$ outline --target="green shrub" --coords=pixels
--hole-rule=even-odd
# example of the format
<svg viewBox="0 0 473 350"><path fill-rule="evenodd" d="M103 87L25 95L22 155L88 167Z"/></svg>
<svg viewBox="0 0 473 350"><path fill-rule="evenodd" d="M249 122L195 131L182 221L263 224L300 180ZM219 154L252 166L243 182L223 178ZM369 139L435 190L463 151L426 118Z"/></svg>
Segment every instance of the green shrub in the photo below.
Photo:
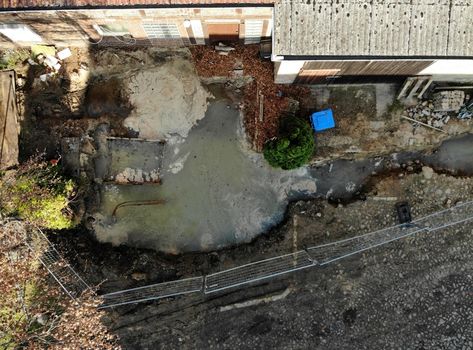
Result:
<svg viewBox="0 0 473 350"><path fill-rule="evenodd" d="M0 53L0 70L13 69L19 64L27 60L30 56L30 51L25 49L18 49L14 50L7 50Z"/></svg>
<svg viewBox="0 0 473 350"><path fill-rule="evenodd" d="M75 192L75 185L73 181L65 178L60 174L60 169L58 165L51 165L45 162L29 161L21 166L16 172L9 173L2 178L0 182L0 205L2 212L6 215L14 215L42 227L52 229L66 229L73 227L72 211L69 207L70 200Z"/></svg>
<svg viewBox="0 0 473 350"><path fill-rule="evenodd" d="M266 143L264 149L264 156L271 166L275 167L279 167L285 170L297 168L307 163L310 159L314 151L315 144L313 131L309 123L304 120L297 118L286 118L282 120L279 132L279 137Z"/></svg>

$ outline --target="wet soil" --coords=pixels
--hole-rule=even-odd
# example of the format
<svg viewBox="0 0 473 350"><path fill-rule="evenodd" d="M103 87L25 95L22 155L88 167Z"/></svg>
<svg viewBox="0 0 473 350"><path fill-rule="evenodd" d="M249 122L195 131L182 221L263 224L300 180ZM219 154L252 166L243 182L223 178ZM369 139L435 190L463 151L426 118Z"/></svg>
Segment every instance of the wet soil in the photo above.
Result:
<svg viewBox="0 0 473 350"><path fill-rule="evenodd" d="M438 169L440 175L434 174L431 179L425 178L421 170L423 163L414 161L412 153L401 156L395 154L388 160L379 159L368 161L362 164L354 162L343 162L314 170L327 182L324 187L319 183L318 190L323 198L304 201L294 201L290 203L281 222L259 236L250 243L213 252L185 254L175 256L163 254L150 249L141 249L124 246L114 247L110 244L98 243L93 236L84 229L55 237L60 240L62 246L84 275L90 278L91 284L101 284L101 291L106 292L208 273L248 262L289 252L293 249L297 249L371 231L395 224L397 220L394 204L398 201L407 200L411 204L413 217L418 217L424 213L442 209L446 205L452 205L459 200L467 200L473 198L471 178L463 176L452 176L447 173L456 173L459 169L447 168ZM449 142L441 148L444 152L457 143L465 145L472 141L470 136ZM346 184L355 181L361 201L353 201L354 191L346 191ZM366 174L356 179L347 179L339 176L344 169L355 174ZM330 187L334 189L330 203L325 200L325 190ZM459 157L455 164L469 166L469 160ZM142 280L137 280L132 277L134 273L142 274ZM371 170L377 163L378 174L373 175ZM294 247L294 232L297 232L297 248ZM434 156L416 154L417 158ZM332 204L341 201L344 205ZM388 163L392 171L388 172Z"/></svg>
<svg viewBox="0 0 473 350"><path fill-rule="evenodd" d="M89 117L94 118L106 115L111 115L123 118L128 116L132 108L132 106L127 103L126 97L123 92L123 83L116 78L112 78L105 80L98 79L95 81L90 83L86 92L84 109Z"/></svg>
<svg viewBox="0 0 473 350"><path fill-rule="evenodd" d="M63 137L79 137L92 134L94 129L103 122L107 122L111 130L110 134L114 136L132 136L129 130L123 126L123 120L129 115L131 108L122 92L122 84L116 79L103 80L97 79L89 81L87 86L82 90L70 93L67 86L62 85L65 79L58 78L45 85L37 85L29 90L20 90L19 97L23 101L24 107L21 124L20 145L20 154L22 159L27 159L39 153L44 153L46 159L58 158L61 152L60 144Z"/></svg>
<svg viewBox="0 0 473 350"><path fill-rule="evenodd" d="M471 319L467 316L471 300L465 297L471 283L471 225L449 229L444 232L393 243L339 262L322 269L316 269L277 279L260 285L205 297L198 295L127 306L109 310L105 321L113 332L118 334L125 349L144 348L188 349L201 348L301 348L331 349L350 348L354 344L359 348L394 348L400 344L424 344L433 349L443 342L461 347L471 334ZM189 254L173 257L158 254L152 251L99 244L76 232L68 237L56 236L62 243L70 246L69 255L85 276L89 276L92 283L107 279L101 286L101 292L203 274L317 244L367 232L396 223L393 195L410 202L413 216L417 218L473 197L473 179L434 173L430 179L421 173L410 173L405 170L389 177L383 176L366 196L366 200L344 205L330 205L324 200L298 201L290 205L284 222L250 244L206 254ZM238 303L279 295L287 290L290 294L278 301L258 303L252 307L231 309ZM231 308L224 312L222 306ZM403 334L401 343L398 334Z"/></svg>
<svg viewBox="0 0 473 350"><path fill-rule="evenodd" d="M225 97L219 97L211 102L205 117L190 132L186 139L177 137L166 144L165 148L160 186L150 184L138 186L107 184L101 187L101 204L100 213L92 214L96 219L93 227L99 240L142 247L153 247L159 251L176 254L180 252L213 250L250 241L282 220L285 208L289 200L305 195L310 196L317 189L306 168L289 171L271 168L260 155L250 150L241 127L240 111ZM154 199L164 200L165 204L157 206L124 207L115 217L110 216L117 205L123 202ZM135 155L141 159L148 155Z"/></svg>

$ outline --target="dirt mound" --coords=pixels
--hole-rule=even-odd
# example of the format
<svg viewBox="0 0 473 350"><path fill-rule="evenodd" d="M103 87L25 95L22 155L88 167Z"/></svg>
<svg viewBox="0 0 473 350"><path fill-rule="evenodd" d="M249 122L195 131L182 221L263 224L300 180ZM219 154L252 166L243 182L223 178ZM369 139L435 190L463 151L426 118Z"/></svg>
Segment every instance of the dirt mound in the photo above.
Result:
<svg viewBox="0 0 473 350"><path fill-rule="evenodd" d="M158 67L140 71L127 80L125 84L128 90L130 103L134 106L134 110L124 122L126 126L138 132L141 138L152 139L161 139L173 134L178 134L185 138L192 126L199 120L204 117L207 106L207 99L211 96L201 84L191 62L181 58L177 58Z"/></svg>

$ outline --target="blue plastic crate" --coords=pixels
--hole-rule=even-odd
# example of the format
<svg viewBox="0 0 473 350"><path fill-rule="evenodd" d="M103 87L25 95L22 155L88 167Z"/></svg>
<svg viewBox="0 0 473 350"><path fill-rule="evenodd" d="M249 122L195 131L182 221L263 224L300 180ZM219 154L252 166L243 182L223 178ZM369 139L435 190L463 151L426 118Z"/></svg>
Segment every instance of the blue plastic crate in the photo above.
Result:
<svg viewBox="0 0 473 350"><path fill-rule="evenodd" d="M336 127L335 126L335 121L333 117L333 113L331 109L328 109L317 112L314 112L311 116L310 118L311 124L314 130L317 131L321 131Z"/></svg>

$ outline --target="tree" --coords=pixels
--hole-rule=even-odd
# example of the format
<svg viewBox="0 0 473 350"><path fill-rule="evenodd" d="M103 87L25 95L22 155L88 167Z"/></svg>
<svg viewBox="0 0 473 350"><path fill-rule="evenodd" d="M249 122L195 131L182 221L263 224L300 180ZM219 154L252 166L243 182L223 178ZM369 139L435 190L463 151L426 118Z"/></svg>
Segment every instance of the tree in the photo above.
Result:
<svg viewBox="0 0 473 350"><path fill-rule="evenodd" d="M307 163L310 159L314 151L315 146L313 132L308 122L299 118L292 118L286 117L281 122L278 138L268 141L264 147L264 156L271 166L275 167L279 167L285 170L297 168Z"/></svg>

